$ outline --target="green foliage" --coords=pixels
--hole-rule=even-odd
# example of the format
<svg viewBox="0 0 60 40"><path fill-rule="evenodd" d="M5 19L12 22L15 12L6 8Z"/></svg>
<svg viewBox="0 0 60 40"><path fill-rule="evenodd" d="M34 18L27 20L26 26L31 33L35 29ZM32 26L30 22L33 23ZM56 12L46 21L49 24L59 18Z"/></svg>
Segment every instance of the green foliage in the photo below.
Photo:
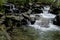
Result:
<svg viewBox="0 0 60 40"><path fill-rule="evenodd" d="M4 4L4 2L5 4L7 0L0 0L0 6Z"/></svg>
<svg viewBox="0 0 60 40"><path fill-rule="evenodd" d="M27 1L25 0L9 0L6 2L10 2L16 5L25 5L23 4Z"/></svg>
<svg viewBox="0 0 60 40"><path fill-rule="evenodd" d="M38 2L44 3L48 4L46 3L50 4L53 3L54 0L38 0Z"/></svg>
<svg viewBox="0 0 60 40"><path fill-rule="evenodd" d="M56 3L59 8L60 6L60 1L59 1Z"/></svg>
<svg viewBox="0 0 60 40"><path fill-rule="evenodd" d="M3 12L3 7L2 7L5 2L6 4L7 0L0 0L0 12Z"/></svg>

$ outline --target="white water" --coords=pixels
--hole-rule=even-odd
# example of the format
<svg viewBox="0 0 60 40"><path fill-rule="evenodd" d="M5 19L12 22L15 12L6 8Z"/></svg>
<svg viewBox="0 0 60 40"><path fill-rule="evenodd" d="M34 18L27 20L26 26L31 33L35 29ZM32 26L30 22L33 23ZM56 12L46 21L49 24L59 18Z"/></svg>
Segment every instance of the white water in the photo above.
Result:
<svg viewBox="0 0 60 40"><path fill-rule="evenodd" d="M49 6L45 6L43 10L43 13L38 14L30 15L30 17L35 17L35 15L39 15L41 17L38 17L38 18L34 24L32 25L33 24L29 24L29 26L34 27L36 29L42 30L42 31L55 30L59 30L60 28L58 26L54 25L53 26L52 20L57 16L55 15L54 15L48 12L50 9L50 7ZM38 19L39 19L39 20L38 21Z"/></svg>

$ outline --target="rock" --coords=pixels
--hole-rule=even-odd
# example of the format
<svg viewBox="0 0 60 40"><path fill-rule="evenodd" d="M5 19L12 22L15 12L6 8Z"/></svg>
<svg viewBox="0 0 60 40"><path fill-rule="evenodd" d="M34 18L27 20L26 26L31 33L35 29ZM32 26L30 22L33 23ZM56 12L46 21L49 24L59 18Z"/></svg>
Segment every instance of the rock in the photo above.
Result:
<svg viewBox="0 0 60 40"><path fill-rule="evenodd" d="M18 20L16 20L13 18L11 19L12 21L13 26L15 26L17 21Z"/></svg>
<svg viewBox="0 0 60 40"><path fill-rule="evenodd" d="M22 20L21 21L22 26L23 25L27 25L27 21L28 20L24 19Z"/></svg>
<svg viewBox="0 0 60 40"><path fill-rule="evenodd" d="M32 5L33 10L35 8L39 8L40 10L40 7L41 9L40 4L34 3Z"/></svg>
<svg viewBox="0 0 60 40"><path fill-rule="evenodd" d="M35 22L35 18L34 17L30 17L30 15L26 14L21 15L25 18L22 20L23 24L25 24L25 26L28 22L29 20L31 24L34 24Z"/></svg>
<svg viewBox="0 0 60 40"><path fill-rule="evenodd" d="M60 14L58 15L57 15L53 21L53 24L60 26Z"/></svg>
<svg viewBox="0 0 60 40"><path fill-rule="evenodd" d="M29 9L30 9L30 4L26 3L25 2L24 7L25 7Z"/></svg>
<svg viewBox="0 0 60 40"><path fill-rule="evenodd" d="M43 13L43 11L41 9L37 8L36 8L32 10L32 14L35 13Z"/></svg>
<svg viewBox="0 0 60 40"><path fill-rule="evenodd" d="M0 14L0 18L4 15Z"/></svg>
<svg viewBox="0 0 60 40"><path fill-rule="evenodd" d="M14 4L8 3L7 3L4 5L5 13L11 13L13 10L12 11L13 5Z"/></svg>
<svg viewBox="0 0 60 40"><path fill-rule="evenodd" d="M29 10L26 8L22 8L21 11L21 13L27 12Z"/></svg>
<svg viewBox="0 0 60 40"><path fill-rule="evenodd" d="M10 28L5 31L9 32L14 30L13 29L11 26Z"/></svg>
<svg viewBox="0 0 60 40"><path fill-rule="evenodd" d="M10 20L12 19L10 18L5 18L5 21L2 23L6 26L4 27L10 27L10 25L8 24L10 24L9 21Z"/></svg>
<svg viewBox="0 0 60 40"><path fill-rule="evenodd" d="M21 15L25 18L24 19L30 20L30 16L27 14L23 14Z"/></svg>
<svg viewBox="0 0 60 40"><path fill-rule="evenodd" d="M32 4L34 3L29 3L30 6L34 5Z"/></svg>
<svg viewBox="0 0 60 40"><path fill-rule="evenodd" d="M36 22L34 21L30 21L32 25Z"/></svg>
<svg viewBox="0 0 60 40"><path fill-rule="evenodd" d="M6 13L10 14L11 12L11 10L7 9L5 9L5 13L8 14Z"/></svg>
<svg viewBox="0 0 60 40"><path fill-rule="evenodd" d="M12 18L11 21L12 19L12 23L13 25L12 26L20 27L21 23L20 25L20 20L17 20Z"/></svg>
<svg viewBox="0 0 60 40"><path fill-rule="evenodd" d="M30 19L30 23L33 24L34 24L36 20L34 19L36 18L32 17Z"/></svg>
<svg viewBox="0 0 60 40"><path fill-rule="evenodd" d="M17 9L13 9L14 14L15 13L19 13L19 10Z"/></svg>
<svg viewBox="0 0 60 40"><path fill-rule="evenodd" d="M53 14L58 15L60 13L58 12L60 9L59 8L55 8L50 11L49 12Z"/></svg>
<svg viewBox="0 0 60 40"><path fill-rule="evenodd" d="M20 27L21 24L20 21L18 21L16 26L19 27Z"/></svg>
<svg viewBox="0 0 60 40"><path fill-rule="evenodd" d="M8 3L4 5L5 13L7 14L18 13L19 13L19 9L13 4L12 3Z"/></svg>
<svg viewBox="0 0 60 40"><path fill-rule="evenodd" d="M29 14L33 13L32 12L32 10L30 9L26 12Z"/></svg>
<svg viewBox="0 0 60 40"><path fill-rule="evenodd" d="M38 9L39 10L44 7L38 3L33 3L32 8L32 10Z"/></svg>
<svg viewBox="0 0 60 40"><path fill-rule="evenodd" d="M20 8L21 13L27 12L29 9L26 7L23 6L21 7Z"/></svg>
<svg viewBox="0 0 60 40"><path fill-rule="evenodd" d="M38 20L40 19L40 15L35 15L35 19Z"/></svg>

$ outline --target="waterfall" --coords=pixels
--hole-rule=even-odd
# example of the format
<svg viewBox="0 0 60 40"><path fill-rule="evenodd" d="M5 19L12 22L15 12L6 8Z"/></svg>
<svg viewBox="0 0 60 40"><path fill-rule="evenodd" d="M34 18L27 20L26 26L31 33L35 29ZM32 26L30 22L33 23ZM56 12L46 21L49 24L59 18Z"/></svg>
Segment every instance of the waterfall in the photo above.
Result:
<svg viewBox="0 0 60 40"><path fill-rule="evenodd" d="M43 10L42 8L43 12L43 13L38 14L34 14L32 15L31 13L30 17L35 17L36 19L36 20L34 24L33 25L31 24L28 25L35 28L35 29L39 29L44 31L48 30L52 30L57 29L58 31L59 28L55 25L53 25L52 20L57 16L48 12L50 10L50 6L44 6ZM36 15L41 16L36 18Z"/></svg>

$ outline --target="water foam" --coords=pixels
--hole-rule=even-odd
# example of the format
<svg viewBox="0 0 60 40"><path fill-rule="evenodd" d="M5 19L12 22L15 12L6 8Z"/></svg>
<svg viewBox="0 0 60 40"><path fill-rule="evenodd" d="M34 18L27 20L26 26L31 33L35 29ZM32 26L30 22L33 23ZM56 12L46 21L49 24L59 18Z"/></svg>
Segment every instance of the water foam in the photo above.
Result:
<svg viewBox="0 0 60 40"><path fill-rule="evenodd" d="M35 17L35 15L37 15L42 16L40 17L44 19L41 20L41 18L40 20L36 20L35 24L31 25L32 24L28 25L35 28L35 29L39 29L43 31L45 31L52 30L50 31L55 30L60 30L60 28L57 26L52 24L52 22L52 21L51 20L56 17L57 16L47 12L51 9L50 8L49 6L46 7L44 7L43 12L44 13L39 14L31 15ZM41 26L41 23L44 21L41 21L44 20L45 22L44 17L46 20L46 22L48 18L51 22L49 22L47 25L48 25L48 27L44 26L45 27ZM46 23L44 22L43 24L45 25Z"/></svg>

